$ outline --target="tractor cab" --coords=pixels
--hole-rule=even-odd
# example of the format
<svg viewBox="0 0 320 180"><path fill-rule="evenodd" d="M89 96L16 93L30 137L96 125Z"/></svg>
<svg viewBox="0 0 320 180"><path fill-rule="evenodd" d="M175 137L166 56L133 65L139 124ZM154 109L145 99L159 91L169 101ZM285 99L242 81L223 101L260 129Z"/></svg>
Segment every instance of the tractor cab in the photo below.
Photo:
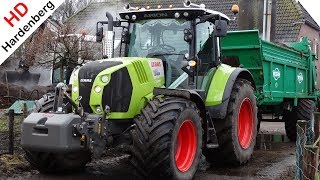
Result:
<svg viewBox="0 0 320 180"><path fill-rule="evenodd" d="M216 11L206 9L204 4L198 5L194 4L189 1L185 1L184 8L175 8L171 5L164 9L160 4L155 10L149 6L140 8L138 7L134 8L129 5L125 6L125 12L120 13L121 21L113 21L112 16L107 13L108 21L98 22L97 27L97 41L104 41L104 53L105 57L114 57L114 36L113 27L123 27L120 49L120 56L129 57L133 57L156 58L161 59L164 65L165 82L165 86L171 88L176 88L201 89L205 86L202 82L206 74L214 67L220 65L219 56L220 52L219 37L225 36L227 32L227 25L230 20L226 15ZM108 24L108 32L104 35L102 24Z"/></svg>

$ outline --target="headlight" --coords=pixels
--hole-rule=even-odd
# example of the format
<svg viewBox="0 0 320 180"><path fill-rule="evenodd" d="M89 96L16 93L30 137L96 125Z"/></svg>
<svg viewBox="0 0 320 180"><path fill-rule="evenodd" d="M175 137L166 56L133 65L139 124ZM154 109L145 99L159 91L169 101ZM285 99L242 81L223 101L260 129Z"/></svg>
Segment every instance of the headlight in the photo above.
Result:
<svg viewBox="0 0 320 180"><path fill-rule="evenodd" d="M72 90L74 91L72 92L77 92L78 90L78 86L73 86Z"/></svg>
<svg viewBox="0 0 320 180"><path fill-rule="evenodd" d="M100 93L101 91L101 87L97 85L98 86L95 86L94 90L96 93Z"/></svg>
<svg viewBox="0 0 320 180"><path fill-rule="evenodd" d="M101 80L103 83L107 83L109 81L109 77L107 75L103 75L101 78Z"/></svg>

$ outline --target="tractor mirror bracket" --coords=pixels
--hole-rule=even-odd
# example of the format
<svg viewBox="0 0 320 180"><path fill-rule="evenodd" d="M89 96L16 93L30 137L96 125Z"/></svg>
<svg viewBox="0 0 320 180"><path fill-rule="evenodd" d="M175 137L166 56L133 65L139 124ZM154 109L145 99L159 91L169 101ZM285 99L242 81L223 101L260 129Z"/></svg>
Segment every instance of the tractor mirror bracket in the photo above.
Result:
<svg viewBox="0 0 320 180"><path fill-rule="evenodd" d="M227 34L227 26L228 24L226 20L224 20L218 19L220 20L216 20L215 23L215 36L218 37L225 37Z"/></svg>

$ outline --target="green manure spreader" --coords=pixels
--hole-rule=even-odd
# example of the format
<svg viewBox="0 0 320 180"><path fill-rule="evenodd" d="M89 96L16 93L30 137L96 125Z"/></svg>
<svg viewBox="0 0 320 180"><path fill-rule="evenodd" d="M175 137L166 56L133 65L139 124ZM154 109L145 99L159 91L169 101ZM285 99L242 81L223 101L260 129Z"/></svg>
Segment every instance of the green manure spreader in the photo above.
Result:
<svg viewBox="0 0 320 180"><path fill-rule="evenodd" d="M106 149L115 148L130 155L130 161L135 168L138 176L147 179L192 179L197 169L203 153L209 163L224 163L236 165L245 164L251 157L255 144L259 120L266 114L276 114L283 117L286 123L287 132L291 140L295 138L295 123L297 119L311 120L317 98L314 59L306 39L299 43L280 46L261 40L257 31L243 31L226 33L230 18L222 13L205 8L205 4L199 5L186 1L183 8L165 7L159 6L156 10L150 7L140 8L133 8L128 5L120 15L121 19L115 21L110 13L106 13L107 21L97 22L97 42L103 42L105 59L86 63L72 74L70 87L61 83L56 86L55 93L46 95L36 103L35 112L29 115L23 122L21 143L26 153L27 160L42 173L51 173L83 169L92 158L100 158ZM120 48L114 48L115 28L122 28ZM120 49L119 56L114 59L114 49ZM238 6L233 6L233 13L238 13Z"/></svg>
<svg viewBox="0 0 320 180"><path fill-rule="evenodd" d="M317 77L315 63L316 59L310 48L310 44L307 38L303 38L301 42L288 44L277 45L260 39L258 31L240 31L236 32L230 32L226 37L222 38L222 62L235 67L241 67L249 70L253 77L256 86L255 93L258 109L258 120L263 120L263 115L273 116L277 121L280 115L285 123L285 127L288 138L293 141L296 139L296 124L297 120L309 120L313 121L313 112L316 110L317 100L319 93L317 89Z"/></svg>

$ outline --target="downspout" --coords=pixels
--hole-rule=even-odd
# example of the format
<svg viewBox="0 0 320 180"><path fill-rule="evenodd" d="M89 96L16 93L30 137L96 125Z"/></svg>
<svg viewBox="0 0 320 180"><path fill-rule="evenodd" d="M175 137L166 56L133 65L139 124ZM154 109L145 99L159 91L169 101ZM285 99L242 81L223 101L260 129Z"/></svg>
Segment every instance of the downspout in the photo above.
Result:
<svg viewBox="0 0 320 180"><path fill-rule="evenodd" d="M267 13L267 18L266 33L266 39L264 40L270 41L271 36L271 32L272 16L272 0L268 0Z"/></svg>
<svg viewBox="0 0 320 180"><path fill-rule="evenodd" d="M263 28L262 39L265 40L266 38L266 31L267 17L267 1L269 0L264 0L263 7L264 5L264 9L263 12L264 10L263 15Z"/></svg>

